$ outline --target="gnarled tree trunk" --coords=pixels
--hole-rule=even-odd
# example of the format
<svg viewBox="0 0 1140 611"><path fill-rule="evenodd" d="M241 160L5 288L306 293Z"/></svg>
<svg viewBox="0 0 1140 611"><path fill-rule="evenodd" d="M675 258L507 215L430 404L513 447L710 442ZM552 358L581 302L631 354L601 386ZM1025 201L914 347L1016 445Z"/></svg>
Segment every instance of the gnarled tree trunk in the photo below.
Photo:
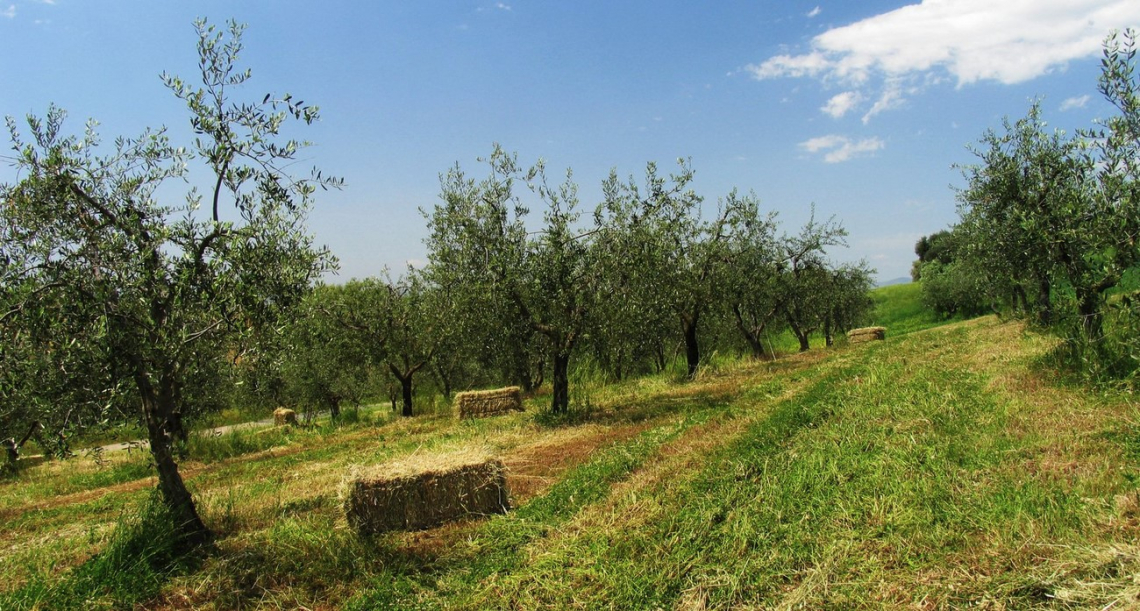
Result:
<svg viewBox="0 0 1140 611"><path fill-rule="evenodd" d="M159 374L154 384L147 372L140 367L134 376L140 394L141 404L149 442L158 477L158 488L163 502L172 514L180 534L188 547L209 541L211 534L197 513L195 504L178 470L173 453L173 442L180 423L175 415L177 411L176 399L178 395L172 373L166 372Z"/></svg>

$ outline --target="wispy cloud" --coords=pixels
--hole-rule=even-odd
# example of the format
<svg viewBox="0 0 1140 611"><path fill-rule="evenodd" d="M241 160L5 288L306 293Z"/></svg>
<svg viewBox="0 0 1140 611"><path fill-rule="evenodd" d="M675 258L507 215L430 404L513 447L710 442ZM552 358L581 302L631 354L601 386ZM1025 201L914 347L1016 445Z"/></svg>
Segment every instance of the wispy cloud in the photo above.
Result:
<svg viewBox="0 0 1140 611"><path fill-rule="evenodd" d="M1090 95L1081 95L1083 96L1072 97L1065 99L1060 106L1060 111L1065 111L1080 108L1084 108L1090 100Z"/></svg>
<svg viewBox="0 0 1140 611"><path fill-rule="evenodd" d="M0 12L0 16L7 17L5 18L11 19L15 18L16 14L16 6L13 4L8 6L8 8L2 12Z"/></svg>
<svg viewBox="0 0 1140 611"><path fill-rule="evenodd" d="M868 155L885 147L885 143L881 139L874 137L853 141L849 137L833 134L810 139L799 144L800 148L812 154L823 153L823 160L828 163L837 163L847 161L855 157Z"/></svg>
<svg viewBox="0 0 1140 611"><path fill-rule="evenodd" d="M806 16L809 18L813 18L819 15L822 11L820 6L816 6L816 7L807 13Z"/></svg>
<svg viewBox="0 0 1140 611"><path fill-rule="evenodd" d="M880 99L879 110L867 114L864 119L901 104L903 89L889 90L890 83L909 82L919 90L949 75L960 86L986 80L1008 85L1023 82L1064 67L1067 62L1099 54L1104 36L1111 30L1140 25L1140 3L1135 0L972 0L924 0L919 4L910 5L841 27L832 28L813 38L806 52L776 55L746 68L756 79L808 77L859 89L866 97Z"/></svg>
<svg viewBox="0 0 1140 611"><path fill-rule="evenodd" d="M885 84L878 98L871 108L862 118L862 123L865 124L869 123L870 119L876 115L885 111L901 107L905 101L903 95L901 83L897 79L893 79Z"/></svg>
<svg viewBox="0 0 1140 611"><path fill-rule="evenodd" d="M862 95L856 91L847 91L831 97L828 101L821 109L825 114L837 119L841 118L856 107L862 100Z"/></svg>
<svg viewBox="0 0 1140 611"><path fill-rule="evenodd" d="M494 7L500 10L511 11L512 7L509 5L502 2L498 2Z"/></svg>

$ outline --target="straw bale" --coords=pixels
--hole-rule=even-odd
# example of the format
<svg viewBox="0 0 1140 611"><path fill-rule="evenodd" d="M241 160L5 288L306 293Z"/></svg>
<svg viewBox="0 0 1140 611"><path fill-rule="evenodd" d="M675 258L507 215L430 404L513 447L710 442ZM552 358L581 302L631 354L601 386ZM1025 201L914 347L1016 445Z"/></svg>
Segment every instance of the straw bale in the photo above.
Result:
<svg viewBox="0 0 1140 611"><path fill-rule="evenodd" d="M381 468L355 478L350 482L345 505L346 516L351 527L362 535L376 534L394 530L418 530L430 528L468 517L504 513L509 509L508 491L503 463L483 452L466 451L447 454L419 455L385 465Z"/></svg>
<svg viewBox="0 0 1140 611"><path fill-rule="evenodd" d="M294 410L280 407L273 412L275 426L296 425L298 424L297 416Z"/></svg>
<svg viewBox="0 0 1140 611"><path fill-rule="evenodd" d="M866 327L852 330L847 333L848 340L852 343L857 343L881 340L885 339L886 327Z"/></svg>
<svg viewBox="0 0 1140 611"><path fill-rule="evenodd" d="M477 391L469 391L457 393L455 399L456 410L459 417L484 417L502 414L511 411L523 411L521 389L515 386L491 390Z"/></svg>

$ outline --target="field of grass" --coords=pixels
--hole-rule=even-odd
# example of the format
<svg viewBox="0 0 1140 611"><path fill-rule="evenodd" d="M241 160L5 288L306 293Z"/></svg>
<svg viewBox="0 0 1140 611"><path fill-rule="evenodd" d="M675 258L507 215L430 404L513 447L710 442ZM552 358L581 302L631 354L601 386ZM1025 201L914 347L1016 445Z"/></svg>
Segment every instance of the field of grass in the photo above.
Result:
<svg viewBox="0 0 1140 611"><path fill-rule="evenodd" d="M163 513L148 501L154 481L138 452L44 463L0 482L1 608L318 609L551 608L612 609L1135 608L1140 598L1140 415L1131 396L1093 393L1059 383L1040 363L1055 341L991 317L944 325L915 306L917 287L904 285L876 290L880 308L875 322L888 327L888 341L807 352L770 362L726 361L687 384L665 375L588 389L590 408L561 423L542 418L538 399L525 413L478 421L457 421L444 411L410 419L366 415L356 422L294 430L273 429L205 440L181 466L206 521L219 535L213 548L190 558L173 556L162 543ZM410 453L472 446L488 447L508 465L513 512L422 532L359 538L346 526L340 494L354 470Z"/></svg>

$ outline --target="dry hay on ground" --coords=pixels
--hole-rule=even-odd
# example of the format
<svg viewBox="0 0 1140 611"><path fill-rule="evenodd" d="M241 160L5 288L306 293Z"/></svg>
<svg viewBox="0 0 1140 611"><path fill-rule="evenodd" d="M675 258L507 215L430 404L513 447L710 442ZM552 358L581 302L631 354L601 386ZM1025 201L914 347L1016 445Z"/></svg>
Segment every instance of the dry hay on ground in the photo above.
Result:
<svg viewBox="0 0 1140 611"><path fill-rule="evenodd" d="M468 517L504 513L509 509L505 468L500 460L478 451L463 451L446 454L417 455L386 465L355 478L350 482L345 503L346 515L350 526L361 535L376 534L394 530L418 530L430 528Z"/></svg>
<svg viewBox="0 0 1140 611"><path fill-rule="evenodd" d="M852 330L847 333L848 340L853 343L857 343L881 340L885 340L886 327L866 327Z"/></svg>
<svg viewBox="0 0 1140 611"><path fill-rule="evenodd" d="M296 425L298 424L297 416L295 411L287 408L277 408L273 413L275 426Z"/></svg>
<svg viewBox="0 0 1140 611"><path fill-rule="evenodd" d="M456 410L459 417L482 417L502 414L511 411L523 411L521 392L520 388L515 386L498 389L479 391L469 391L457 393L455 399Z"/></svg>

